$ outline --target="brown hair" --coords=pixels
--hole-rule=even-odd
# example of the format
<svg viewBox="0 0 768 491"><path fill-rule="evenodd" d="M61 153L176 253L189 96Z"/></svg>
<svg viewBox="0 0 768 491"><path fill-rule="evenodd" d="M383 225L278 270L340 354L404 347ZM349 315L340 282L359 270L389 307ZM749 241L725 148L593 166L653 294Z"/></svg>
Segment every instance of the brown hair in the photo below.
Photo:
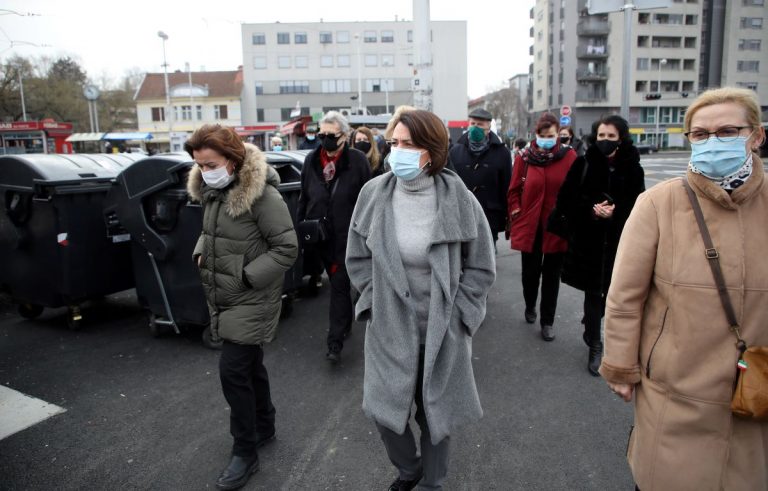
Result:
<svg viewBox="0 0 768 491"><path fill-rule="evenodd" d="M547 129L551 127L555 127L555 129L558 133L560 130L560 126L559 121L552 113L546 112L541 115L536 124L535 133L538 134L542 131Z"/></svg>
<svg viewBox="0 0 768 491"><path fill-rule="evenodd" d="M380 155L377 143L371 130L365 126L361 126L354 131L350 139L350 143L354 148L355 140L355 136L357 132L364 134L368 139L371 146L370 150L366 153L372 171L376 171L380 165Z"/></svg>
<svg viewBox="0 0 768 491"><path fill-rule="evenodd" d="M395 112L392 117L388 123L384 133L385 140L391 140L394 129L396 125L400 120L401 115L406 112L414 111L416 108L412 106L406 105L401 105L396 108Z"/></svg>
<svg viewBox="0 0 768 491"><path fill-rule="evenodd" d="M414 146L425 149L429 152L431 159L431 165L428 167L427 174L433 176L439 173L446 166L448 153L448 133L444 124L436 115L431 112L423 110L414 110L412 111L405 111L397 117L395 124L401 123L409 130L411 139Z"/></svg>
<svg viewBox="0 0 768 491"><path fill-rule="evenodd" d="M575 136L574 132L571 126L562 126L559 131L562 132L560 131L566 130L569 134L571 139L573 139Z"/></svg>
<svg viewBox="0 0 768 491"><path fill-rule="evenodd" d="M239 136L233 128L219 125L220 124L206 124L196 130L190 138L184 143L184 149L190 156L194 157L193 152L206 148L216 151L230 161L238 168L243 162L245 158L245 147Z"/></svg>

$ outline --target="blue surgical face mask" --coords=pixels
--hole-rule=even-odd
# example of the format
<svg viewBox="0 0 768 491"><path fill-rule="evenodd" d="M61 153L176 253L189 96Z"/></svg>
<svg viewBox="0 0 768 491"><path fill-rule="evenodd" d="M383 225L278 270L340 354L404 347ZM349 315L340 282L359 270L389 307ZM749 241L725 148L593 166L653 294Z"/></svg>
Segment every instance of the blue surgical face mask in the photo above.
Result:
<svg viewBox="0 0 768 491"><path fill-rule="evenodd" d="M420 157L423 152L416 150L405 149L397 147L393 147L389 156L389 163L394 174L399 178L407 181L416 178L421 171L420 164Z"/></svg>
<svg viewBox="0 0 768 491"><path fill-rule="evenodd" d="M280 151L282 150L282 146L278 145L274 146L273 145L273 150L276 151Z"/></svg>
<svg viewBox="0 0 768 491"><path fill-rule="evenodd" d="M706 142L691 145L692 151L690 163L693 171L712 179L717 179L733 175L743 166L747 158L746 145L748 137L740 136L731 141L723 142L712 135Z"/></svg>
<svg viewBox="0 0 768 491"><path fill-rule="evenodd" d="M551 149L555 146L557 141L557 137L547 138L536 136L536 143L538 147L547 150Z"/></svg>
<svg viewBox="0 0 768 491"><path fill-rule="evenodd" d="M313 134L307 134L306 138L311 141L315 140L315 135Z"/></svg>

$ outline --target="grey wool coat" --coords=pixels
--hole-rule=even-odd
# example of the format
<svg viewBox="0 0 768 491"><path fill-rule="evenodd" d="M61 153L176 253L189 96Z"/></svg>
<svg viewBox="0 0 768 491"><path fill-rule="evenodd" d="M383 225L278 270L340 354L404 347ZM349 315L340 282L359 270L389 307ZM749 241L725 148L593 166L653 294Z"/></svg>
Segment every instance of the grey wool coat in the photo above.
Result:
<svg viewBox="0 0 768 491"><path fill-rule="evenodd" d="M200 201L203 206L203 222L202 231L192 257L202 256L200 272L211 316L211 332L214 339L220 338L239 344L253 345L271 341L275 335L280 313L284 273L293 265L298 253L297 240L289 210L277 188L280 182L277 172L267 164L264 154L255 146L246 143L246 156L234 182L222 191L205 185L199 167L194 165L189 174L187 185L188 194L193 201Z"/></svg>
<svg viewBox="0 0 768 491"><path fill-rule="evenodd" d="M485 318L487 294L495 279L495 255L489 226L480 204L454 172L444 170L435 176L438 209L428 254L431 271L431 291L425 349L423 396L425 410L433 444L437 444L455 429L483 417L471 363L472 337ZM368 182L361 190L350 226L346 262L352 285L361 294L355 306L356 319L366 321L363 411L378 423L400 434L405 431L414 398L420 349L419 330L396 237L392 200L397 178L390 172Z"/></svg>

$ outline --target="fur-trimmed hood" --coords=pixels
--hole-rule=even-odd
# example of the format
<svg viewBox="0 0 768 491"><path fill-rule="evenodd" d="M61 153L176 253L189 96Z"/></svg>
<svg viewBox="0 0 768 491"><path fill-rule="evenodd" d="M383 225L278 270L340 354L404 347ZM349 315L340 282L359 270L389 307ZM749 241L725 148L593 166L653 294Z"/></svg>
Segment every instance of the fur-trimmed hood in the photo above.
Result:
<svg viewBox="0 0 768 491"><path fill-rule="evenodd" d="M187 183L187 191L191 200L204 203L221 194L225 193L226 211L233 218L247 213L255 201L262 197L266 185L277 187L280 183L280 178L276 171L267 163L265 154L257 147L245 142L246 154L243 164L237 172L236 178L231 186L223 190L218 190L205 185L200 168L195 164L190 171Z"/></svg>

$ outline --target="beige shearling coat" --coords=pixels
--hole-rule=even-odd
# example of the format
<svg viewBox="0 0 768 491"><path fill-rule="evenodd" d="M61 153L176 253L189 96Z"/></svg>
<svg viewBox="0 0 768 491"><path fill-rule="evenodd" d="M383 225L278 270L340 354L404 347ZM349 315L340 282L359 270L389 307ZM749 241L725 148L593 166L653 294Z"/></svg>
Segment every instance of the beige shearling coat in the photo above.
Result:
<svg viewBox="0 0 768 491"><path fill-rule="evenodd" d="M734 336L729 327L704 251L704 245L680 177L653 187L640 196L623 231L607 300L605 328L605 356L599 373L610 383L637 383L635 397L635 420L628 447L628 461L640 490L768 490L768 424L742 420L731 416L730 405L738 357ZM730 195L705 177L688 172L687 177L699 200L715 246L718 250L725 281L747 344L768 346L768 189L762 163L755 153L753 175Z"/></svg>

